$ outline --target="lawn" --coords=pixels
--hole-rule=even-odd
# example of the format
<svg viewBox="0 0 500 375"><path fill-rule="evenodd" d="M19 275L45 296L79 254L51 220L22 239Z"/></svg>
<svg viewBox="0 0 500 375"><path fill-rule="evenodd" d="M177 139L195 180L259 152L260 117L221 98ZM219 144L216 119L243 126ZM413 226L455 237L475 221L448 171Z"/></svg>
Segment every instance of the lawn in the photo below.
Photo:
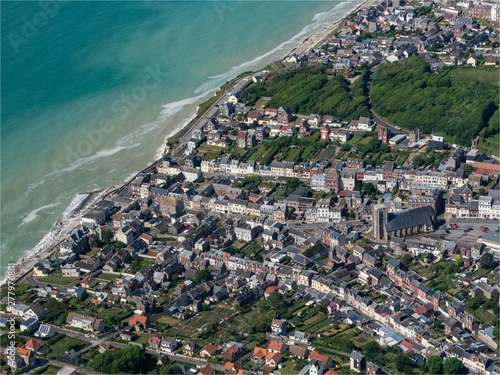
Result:
<svg viewBox="0 0 500 375"><path fill-rule="evenodd" d="M193 317L187 320L185 326L191 327L196 329L201 327L209 323L215 322L219 322L223 317L228 315L227 311L217 308L213 311L203 311L199 313Z"/></svg>
<svg viewBox="0 0 500 375"><path fill-rule="evenodd" d="M156 321L163 324L167 324L171 326L174 326L179 323L179 319L167 316L162 316Z"/></svg>
<svg viewBox="0 0 500 375"><path fill-rule="evenodd" d="M34 374L38 374L53 375L57 374L61 367L53 365L47 365L43 367L35 372Z"/></svg>
<svg viewBox="0 0 500 375"><path fill-rule="evenodd" d="M219 152L219 151L224 150L226 149L222 147L212 146L207 145L209 144L204 143L198 147L197 151L205 153L204 158L204 160L210 160L214 159Z"/></svg>
<svg viewBox="0 0 500 375"><path fill-rule="evenodd" d="M291 359L284 362L284 367L281 368L280 371L283 374L289 375L293 375L298 374L298 371L294 369L295 363L295 361Z"/></svg>
<svg viewBox="0 0 500 375"><path fill-rule="evenodd" d="M410 269L425 277L429 280L435 277L435 271L433 270L429 267L425 267L417 263L417 264L410 266Z"/></svg>
<svg viewBox="0 0 500 375"><path fill-rule="evenodd" d="M269 98L261 98L256 102L254 107L257 108L264 108L265 104L271 99Z"/></svg>
<svg viewBox="0 0 500 375"><path fill-rule="evenodd" d="M257 149L257 151L252 154L249 158L250 161L256 161L265 153L268 148L269 143L266 144L261 146Z"/></svg>
<svg viewBox="0 0 500 375"><path fill-rule="evenodd" d="M491 324L495 318L494 315L484 309L478 308L478 309L474 311L473 315L481 321L481 320L485 322L487 324Z"/></svg>
<svg viewBox="0 0 500 375"><path fill-rule="evenodd" d="M96 278L105 280L110 281L114 280L120 277L122 275L116 274L106 273L102 273Z"/></svg>
<svg viewBox="0 0 500 375"><path fill-rule="evenodd" d="M365 346L365 345L374 340L372 336L362 333L357 336L356 336L351 339L358 348Z"/></svg>
<svg viewBox="0 0 500 375"><path fill-rule="evenodd" d="M69 277L57 276L53 276L36 277L36 280L40 282L52 284L62 285L66 285L71 283L78 279L74 277Z"/></svg>
<svg viewBox="0 0 500 375"><path fill-rule="evenodd" d="M62 357L66 351L70 351L72 349L78 351L90 345L89 342L71 337L65 336L65 337L53 344L49 346L51 350L48 355L48 359L58 359Z"/></svg>
<svg viewBox="0 0 500 375"><path fill-rule="evenodd" d="M396 166L402 166L407 159L409 157L410 153L409 151L399 151L397 156L394 162L395 162Z"/></svg>
<svg viewBox="0 0 500 375"><path fill-rule="evenodd" d="M288 161L293 161L298 154L299 153L299 149L295 148L289 150L286 156L283 160Z"/></svg>
<svg viewBox="0 0 500 375"><path fill-rule="evenodd" d="M318 314L306 320L301 328L301 330L312 334L316 333L319 330L324 327L329 326L330 322L330 321L326 315L322 314Z"/></svg>
<svg viewBox="0 0 500 375"><path fill-rule="evenodd" d="M138 339L134 341L139 344L146 345L151 337L155 335L151 333L139 333L138 335Z"/></svg>
<svg viewBox="0 0 500 375"><path fill-rule="evenodd" d="M476 82L480 82L489 84L493 84L500 87L500 83L498 79L498 69L493 67L478 67L480 68L460 69L455 69L450 72L450 76L456 81Z"/></svg>

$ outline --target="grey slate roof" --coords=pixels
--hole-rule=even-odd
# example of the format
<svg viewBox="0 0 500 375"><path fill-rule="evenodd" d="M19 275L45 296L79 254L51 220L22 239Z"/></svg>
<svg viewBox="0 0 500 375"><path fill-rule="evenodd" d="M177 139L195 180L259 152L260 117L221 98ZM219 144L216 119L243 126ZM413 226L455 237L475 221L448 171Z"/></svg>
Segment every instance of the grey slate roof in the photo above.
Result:
<svg viewBox="0 0 500 375"><path fill-rule="evenodd" d="M416 227L422 225L431 226L432 224L431 216L435 215L432 207L428 205L424 206L408 209L398 212L389 214L389 221L385 225L388 232L396 231L402 229Z"/></svg>

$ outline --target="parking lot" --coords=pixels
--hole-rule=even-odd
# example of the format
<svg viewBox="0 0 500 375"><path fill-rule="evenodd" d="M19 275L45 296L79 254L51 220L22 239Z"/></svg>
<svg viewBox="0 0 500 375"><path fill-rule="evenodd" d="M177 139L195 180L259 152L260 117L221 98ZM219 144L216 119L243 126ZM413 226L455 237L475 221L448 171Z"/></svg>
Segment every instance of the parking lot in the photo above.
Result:
<svg viewBox="0 0 500 375"><path fill-rule="evenodd" d="M458 245L463 244L471 245L479 239L479 237L484 235L483 229L487 228L490 230L497 230L500 224L496 221L488 220L481 220L481 222L475 222L471 220L467 221L463 220L459 220L455 221L451 220L445 225L443 225L434 233L430 237L437 239L444 239L456 242ZM448 229L448 223L457 224L457 227L453 229ZM463 233L466 229L470 229L467 233ZM449 233L446 232L447 229Z"/></svg>

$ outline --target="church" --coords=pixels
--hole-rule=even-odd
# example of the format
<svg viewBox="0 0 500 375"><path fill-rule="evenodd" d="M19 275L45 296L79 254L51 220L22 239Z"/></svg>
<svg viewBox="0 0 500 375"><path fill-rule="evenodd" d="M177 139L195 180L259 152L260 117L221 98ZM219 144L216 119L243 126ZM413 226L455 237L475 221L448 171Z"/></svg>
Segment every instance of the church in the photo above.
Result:
<svg viewBox="0 0 500 375"><path fill-rule="evenodd" d="M427 233L434 231L434 224L435 210L429 205L408 209L401 211L392 213L388 213L387 206L381 204L373 205L373 237L377 240L384 238L388 240L392 237L404 237L420 233Z"/></svg>

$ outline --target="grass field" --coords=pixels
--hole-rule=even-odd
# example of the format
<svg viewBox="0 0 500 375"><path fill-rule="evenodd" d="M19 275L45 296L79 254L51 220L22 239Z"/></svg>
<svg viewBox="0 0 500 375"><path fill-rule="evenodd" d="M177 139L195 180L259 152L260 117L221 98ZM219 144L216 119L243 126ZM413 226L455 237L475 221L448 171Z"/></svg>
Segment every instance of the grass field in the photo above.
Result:
<svg viewBox="0 0 500 375"><path fill-rule="evenodd" d="M222 147L212 146L207 145L209 144L204 143L198 147L197 150L199 152L204 152L205 154L203 158L205 160L210 160L214 159L220 150L224 150L226 149Z"/></svg>
<svg viewBox="0 0 500 375"><path fill-rule="evenodd" d="M362 333L357 336L356 336L351 339L358 348L361 347L365 346L365 345L374 340L372 336Z"/></svg>
<svg viewBox="0 0 500 375"><path fill-rule="evenodd" d="M295 361L291 359L284 362L284 367L280 369L281 374L292 375L298 374L298 371L294 369L295 363Z"/></svg>
<svg viewBox="0 0 500 375"><path fill-rule="evenodd" d="M455 69L450 72L450 76L453 80L457 81L474 82L479 82L491 84L496 85L498 88L500 85L498 78L498 69L494 67L478 67L480 68L460 69Z"/></svg>
<svg viewBox="0 0 500 375"><path fill-rule="evenodd" d="M61 367L53 365L47 365L36 371L34 374L54 375L56 375L61 368Z"/></svg>
<svg viewBox="0 0 500 375"><path fill-rule="evenodd" d="M36 280L40 282L52 284L62 285L66 285L71 283L77 279L77 278L73 277L53 276L46 276L42 277L36 277Z"/></svg>
<svg viewBox="0 0 500 375"><path fill-rule="evenodd" d="M104 273L102 273L96 278L105 280L110 281L114 280L120 277L120 275L118 274Z"/></svg>
<svg viewBox="0 0 500 375"><path fill-rule="evenodd" d="M268 144L266 144L264 145L259 147L256 152L253 153L249 158L250 161L256 161L266 152L269 147L268 148Z"/></svg>
<svg viewBox="0 0 500 375"><path fill-rule="evenodd" d="M335 149L330 147L328 147L328 148L320 150L315 157L315 159L320 160L331 160L333 157L335 153Z"/></svg>
<svg viewBox="0 0 500 375"><path fill-rule="evenodd" d="M66 336L54 344L50 345L51 350L48 355L49 359L54 359L62 357L66 351L70 351L72 349L78 351L90 345L89 342L71 337Z"/></svg>
<svg viewBox="0 0 500 375"><path fill-rule="evenodd" d="M487 324L491 324L495 318L494 315L487 311L480 308L474 311L474 316L483 321Z"/></svg>
<svg viewBox="0 0 500 375"><path fill-rule="evenodd" d="M171 325L169 326L174 326L179 323L179 319L167 316L161 316L157 321L160 323L167 324Z"/></svg>
<svg viewBox="0 0 500 375"><path fill-rule="evenodd" d="M395 162L396 166L402 166L409 156L410 155L410 151L399 151L397 156L394 162Z"/></svg>
<svg viewBox="0 0 500 375"><path fill-rule="evenodd" d="M256 102L254 107L257 108L264 108L266 103L271 99L269 98L261 98Z"/></svg>
<svg viewBox="0 0 500 375"><path fill-rule="evenodd" d="M137 340L135 340L136 343L144 345L147 345L148 342L151 337L155 335L151 333L140 333Z"/></svg>

